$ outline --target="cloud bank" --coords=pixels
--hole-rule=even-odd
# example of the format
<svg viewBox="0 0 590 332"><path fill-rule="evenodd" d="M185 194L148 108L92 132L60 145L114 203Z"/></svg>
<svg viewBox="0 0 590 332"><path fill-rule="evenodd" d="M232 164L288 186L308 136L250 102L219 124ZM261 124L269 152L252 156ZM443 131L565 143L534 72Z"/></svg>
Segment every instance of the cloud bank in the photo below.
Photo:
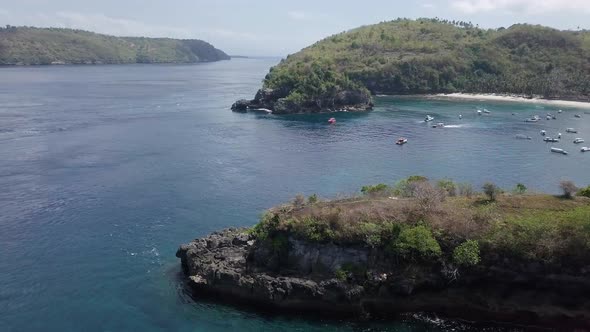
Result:
<svg viewBox="0 0 590 332"><path fill-rule="evenodd" d="M518 13L535 14L539 14L569 11L582 11L590 13L590 0L454 0L450 3L453 8L467 14L471 14L501 10Z"/></svg>

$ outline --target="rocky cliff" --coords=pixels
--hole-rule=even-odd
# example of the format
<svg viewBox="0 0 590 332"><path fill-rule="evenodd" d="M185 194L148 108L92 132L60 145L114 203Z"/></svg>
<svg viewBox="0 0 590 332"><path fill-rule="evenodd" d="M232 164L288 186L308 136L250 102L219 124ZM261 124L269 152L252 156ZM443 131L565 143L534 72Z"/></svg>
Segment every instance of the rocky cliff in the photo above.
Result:
<svg viewBox="0 0 590 332"><path fill-rule="evenodd" d="M498 265L461 269L437 260L408 263L399 262L378 250L363 246L347 246L330 243L311 243L288 236L281 241L261 242L254 239L246 230L228 229L191 242L180 247L176 255L181 259L183 270L189 280L190 287L198 294L213 294L221 301L246 300L249 304L294 312L320 312L324 314L390 318L405 312L432 312L455 318L511 322L563 328L590 328L590 279L581 275L543 273L536 264L518 265L498 258Z"/></svg>

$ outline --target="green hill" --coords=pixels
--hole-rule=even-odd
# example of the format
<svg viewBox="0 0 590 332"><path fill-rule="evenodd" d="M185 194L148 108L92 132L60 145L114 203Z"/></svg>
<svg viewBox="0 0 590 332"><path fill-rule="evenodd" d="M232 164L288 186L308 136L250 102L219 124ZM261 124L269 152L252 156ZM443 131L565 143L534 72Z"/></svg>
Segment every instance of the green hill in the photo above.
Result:
<svg viewBox="0 0 590 332"><path fill-rule="evenodd" d="M341 107L333 98L341 91L356 91L360 93L383 94L424 94L462 92L483 93L504 93L586 101L590 99L590 31L563 31L536 25L515 25L505 29L481 29L469 23L432 19L397 20L358 28L329 37L288 57L270 71L264 81L264 90L259 95L260 99L235 105L236 111L249 105L275 109L280 113L308 111L312 112L332 110ZM368 106L371 102L364 100L364 104Z"/></svg>
<svg viewBox="0 0 590 332"><path fill-rule="evenodd" d="M0 28L0 65L34 65L57 64L113 64L136 63L190 63L225 60L230 58L224 52L201 40L180 40L165 38L117 37L70 29L20 27Z"/></svg>

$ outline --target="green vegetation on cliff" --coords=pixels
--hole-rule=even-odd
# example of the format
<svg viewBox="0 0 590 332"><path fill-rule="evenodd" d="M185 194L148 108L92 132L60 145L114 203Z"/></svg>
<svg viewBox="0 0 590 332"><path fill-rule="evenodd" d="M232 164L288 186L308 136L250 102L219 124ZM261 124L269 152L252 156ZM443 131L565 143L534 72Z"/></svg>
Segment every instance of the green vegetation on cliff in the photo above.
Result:
<svg viewBox="0 0 590 332"><path fill-rule="evenodd" d="M589 100L590 93L590 31L562 31L542 26L521 24L499 29L481 29L469 23L432 19L398 20L365 26L329 37L288 57L270 71L264 81L264 87L282 91L281 95L290 100L325 103L334 97L336 91L344 89L368 90L374 94L421 94L463 92L482 93L507 93L531 96L538 95L549 98Z"/></svg>
<svg viewBox="0 0 590 332"><path fill-rule="evenodd" d="M34 65L57 64L113 64L136 63L190 63L225 60L230 58L224 52L201 40L180 40L165 38L115 37L78 30L51 28L14 27L0 28L0 65Z"/></svg>
<svg viewBox="0 0 590 332"><path fill-rule="evenodd" d="M425 178L415 176L399 182L393 186L383 185L363 187L362 195L338 200L324 201L315 199L307 201L300 195L293 202L269 210L252 230L252 234L261 241L270 241L275 251L288 251L286 238L293 237L309 242L330 243L347 246L366 246L385 252L401 261L441 261L465 267L490 264L506 259L514 264L539 264L550 269L578 269L590 265L590 199L581 195L572 199L540 194L515 194L499 193L491 200L487 195L473 192L467 185L456 185L450 180L432 182ZM458 191L449 188L463 188Z"/></svg>

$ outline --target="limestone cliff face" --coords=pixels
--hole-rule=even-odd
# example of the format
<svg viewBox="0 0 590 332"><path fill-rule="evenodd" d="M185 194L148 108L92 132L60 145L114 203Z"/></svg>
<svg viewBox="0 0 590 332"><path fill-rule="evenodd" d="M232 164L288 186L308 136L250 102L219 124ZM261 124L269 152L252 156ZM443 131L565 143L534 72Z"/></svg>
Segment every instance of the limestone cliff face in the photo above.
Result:
<svg viewBox="0 0 590 332"><path fill-rule="evenodd" d="M482 267L470 270L461 270L437 261L402 264L373 248L310 243L290 237L280 246L258 242L243 230L227 229L181 246L177 252L191 288L198 294L215 294L217 299L224 301L246 300L250 304L291 311L319 311L329 314L363 317L393 317L400 313L424 311L437 313L456 318L512 322L571 328L590 328L590 281L588 277L563 274L542 274L532 267L517 267L507 270L505 266Z"/></svg>

